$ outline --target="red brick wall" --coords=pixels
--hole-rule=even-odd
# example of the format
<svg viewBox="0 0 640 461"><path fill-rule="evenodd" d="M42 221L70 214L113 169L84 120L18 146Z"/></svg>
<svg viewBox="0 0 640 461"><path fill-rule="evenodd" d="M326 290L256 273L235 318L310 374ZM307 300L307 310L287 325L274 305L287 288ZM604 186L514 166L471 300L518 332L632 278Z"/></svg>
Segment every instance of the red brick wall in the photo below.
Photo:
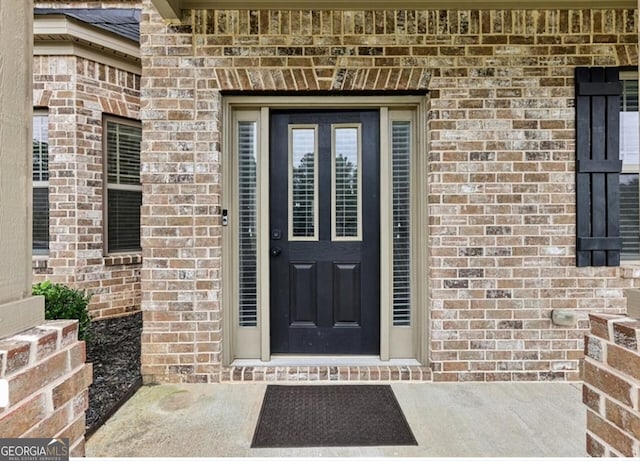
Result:
<svg viewBox="0 0 640 461"><path fill-rule="evenodd" d="M590 315L591 321L591 334L586 335L584 372L583 401L587 407L587 451L592 456L639 457L640 451L640 321L624 316L600 314Z"/></svg>
<svg viewBox="0 0 640 461"><path fill-rule="evenodd" d="M140 279L141 257L139 253L120 256L104 256L103 234L103 115L112 115L139 120L139 102L140 80L139 75L75 56L35 56L34 61L34 107L46 108L49 119L49 153L50 249L47 257L34 256L34 283L47 279L85 290L92 294L89 310L93 318L104 318L122 315L140 310Z"/></svg>
<svg viewBox="0 0 640 461"><path fill-rule="evenodd" d="M77 321L59 320L49 322L0 341L0 378L8 380L9 384L10 404L9 408L0 408L0 435L6 438L18 437L41 438L69 438L72 457L84 456L85 412L88 406L88 387L92 381L92 366L85 363L85 344L77 339L78 328Z"/></svg>
<svg viewBox="0 0 640 461"><path fill-rule="evenodd" d="M236 372L221 367L223 318L232 312L222 301L220 205L222 201L222 91L429 89L428 119L422 129L428 133L428 168L420 181L427 191L421 201L430 220L420 232L428 234L428 269L415 277L428 284L429 300L418 306L428 318L429 364L437 381L578 380L589 311L624 312L624 289L640 285L640 271L631 267L575 268L575 67L580 66L630 66L638 64L637 9L534 10L264 11L186 11L180 24L167 24L146 0L141 23L143 72L142 116L145 130L142 222L144 261L142 276L144 321L142 369L149 380L218 381ZM550 318L554 308L576 311L577 326L554 326ZM167 222L176 222L178 235L167 235Z"/></svg>

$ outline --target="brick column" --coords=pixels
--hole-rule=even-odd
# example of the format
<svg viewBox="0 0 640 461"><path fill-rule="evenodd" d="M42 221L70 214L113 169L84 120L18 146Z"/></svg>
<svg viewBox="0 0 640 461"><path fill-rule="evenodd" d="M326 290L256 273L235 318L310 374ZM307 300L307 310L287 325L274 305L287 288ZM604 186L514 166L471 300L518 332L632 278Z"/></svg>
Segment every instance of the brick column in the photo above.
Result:
<svg viewBox="0 0 640 461"><path fill-rule="evenodd" d="M583 401L587 407L587 450L590 456L639 457L640 452L640 349L638 345L640 337L640 321L633 318L619 315L593 314L589 316L591 321L591 333L586 336L583 395Z"/></svg>
<svg viewBox="0 0 640 461"><path fill-rule="evenodd" d="M51 321L0 341L0 378L8 380L9 386L9 407L0 409L0 435L6 438L20 437L35 438L69 438L70 455L74 457L84 456L85 412L88 406L88 387L92 381L92 366L85 363L85 343L77 340L78 330L78 323L74 320Z"/></svg>

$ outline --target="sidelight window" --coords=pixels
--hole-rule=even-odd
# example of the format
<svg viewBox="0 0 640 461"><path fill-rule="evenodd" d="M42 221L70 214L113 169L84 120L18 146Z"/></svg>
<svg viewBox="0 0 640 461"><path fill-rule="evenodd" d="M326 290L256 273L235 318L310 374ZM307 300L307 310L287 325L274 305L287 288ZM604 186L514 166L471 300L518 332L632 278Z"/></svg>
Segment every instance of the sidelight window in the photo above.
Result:
<svg viewBox="0 0 640 461"><path fill-rule="evenodd" d="M408 326L411 322L411 222L410 216L411 206L410 186L411 172L411 121L392 121L391 136L393 203L393 221L392 225L393 253L393 326Z"/></svg>

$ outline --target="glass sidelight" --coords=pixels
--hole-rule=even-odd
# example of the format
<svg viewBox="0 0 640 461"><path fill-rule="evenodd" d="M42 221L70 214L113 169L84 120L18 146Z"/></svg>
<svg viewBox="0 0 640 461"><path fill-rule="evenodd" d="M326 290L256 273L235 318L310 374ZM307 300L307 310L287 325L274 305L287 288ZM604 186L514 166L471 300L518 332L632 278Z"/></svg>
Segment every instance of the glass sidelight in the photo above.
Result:
<svg viewBox="0 0 640 461"><path fill-rule="evenodd" d="M411 121L393 120L391 130L392 181L393 191L393 221L392 225L393 253L393 326L409 326L411 322L411 205L410 187L411 173Z"/></svg>
<svg viewBox="0 0 640 461"><path fill-rule="evenodd" d="M257 212L256 208L257 190L257 142L256 123L252 121L240 121L237 127L238 171L239 237L238 260L239 266L239 324L243 327L253 327L257 325Z"/></svg>

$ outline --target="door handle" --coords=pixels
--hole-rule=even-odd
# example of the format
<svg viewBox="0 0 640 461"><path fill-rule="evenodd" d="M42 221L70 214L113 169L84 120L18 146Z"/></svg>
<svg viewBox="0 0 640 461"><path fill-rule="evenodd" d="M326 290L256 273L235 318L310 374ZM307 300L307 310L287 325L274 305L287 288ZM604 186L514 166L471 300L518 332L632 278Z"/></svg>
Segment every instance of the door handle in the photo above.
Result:
<svg viewBox="0 0 640 461"><path fill-rule="evenodd" d="M270 251L272 257L276 257L280 255L281 253L281 248L279 247L272 247Z"/></svg>

